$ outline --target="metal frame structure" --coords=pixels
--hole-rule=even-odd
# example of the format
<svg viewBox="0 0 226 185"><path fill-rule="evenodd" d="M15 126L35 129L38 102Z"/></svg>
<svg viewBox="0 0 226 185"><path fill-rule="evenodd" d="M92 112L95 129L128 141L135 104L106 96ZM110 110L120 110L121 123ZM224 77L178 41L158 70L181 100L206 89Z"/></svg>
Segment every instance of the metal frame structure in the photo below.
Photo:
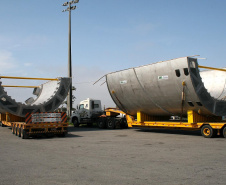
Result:
<svg viewBox="0 0 226 185"><path fill-rule="evenodd" d="M34 99L33 97L26 100L25 103L16 102L16 100L7 95L7 93L4 88L4 86L0 80L0 112L3 113L10 113L17 116L21 117L25 117L26 113L37 112L51 112L58 108L62 103L65 99L68 94L69 89L71 85L71 78L58 78L54 79L44 78L38 78L16 77L6 77L2 76L1 78L21 79L34 80L51 80L37 87L35 86L33 93L37 97ZM30 86L24 86L25 87L32 87ZM18 87L22 87L22 86L18 86Z"/></svg>

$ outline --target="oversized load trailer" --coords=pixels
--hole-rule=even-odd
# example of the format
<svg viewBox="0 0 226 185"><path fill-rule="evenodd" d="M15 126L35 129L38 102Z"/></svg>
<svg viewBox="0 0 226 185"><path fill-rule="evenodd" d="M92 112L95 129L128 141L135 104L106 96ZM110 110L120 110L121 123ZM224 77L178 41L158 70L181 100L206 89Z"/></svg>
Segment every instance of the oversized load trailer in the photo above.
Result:
<svg viewBox="0 0 226 185"><path fill-rule="evenodd" d="M38 78L14 77L2 76L0 78L6 78L36 80L49 80L49 81L34 88L33 95L36 95L36 98L31 97L26 100L25 103L18 102L8 95L4 88L7 87L34 87L32 86L14 86L2 85L2 82L0 80L0 127L8 126L12 128L12 133L22 138L22 139L26 139L32 136L43 134L49 135L56 134L64 137L67 133L67 128L68 126L66 113L52 112L56 110L62 103L65 99L68 93L71 83L71 78L58 78L54 79Z"/></svg>
<svg viewBox="0 0 226 185"><path fill-rule="evenodd" d="M204 137L212 137L216 134L222 132L226 138L226 122L222 120L222 116L226 116L226 70L202 72L200 76L199 66L196 58L186 57L165 61L138 67L106 74L106 80L109 92L117 107L125 113L127 120L129 126L147 126L157 128L169 128L197 130L200 129ZM181 119L177 122L173 122L170 120L171 116L179 116ZM183 117L187 119L184 121Z"/></svg>
<svg viewBox="0 0 226 185"><path fill-rule="evenodd" d="M67 116L65 112L59 113L53 112L51 113L27 113L25 118L16 116L8 113L5 114L1 113L0 116L0 126L4 127L7 126L12 128L12 133L19 137L23 139L27 139L31 137L39 135L43 135L43 134L48 136L51 135L65 136L67 134L68 130L67 131L68 125L67 120Z"/></svg>

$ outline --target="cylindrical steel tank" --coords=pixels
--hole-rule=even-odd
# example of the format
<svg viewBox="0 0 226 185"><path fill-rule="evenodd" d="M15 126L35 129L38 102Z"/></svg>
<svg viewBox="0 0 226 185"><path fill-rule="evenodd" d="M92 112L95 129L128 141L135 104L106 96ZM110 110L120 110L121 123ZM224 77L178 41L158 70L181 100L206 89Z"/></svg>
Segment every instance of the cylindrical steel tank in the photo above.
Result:
<svg viewBox="0 0 226 185"><path fill-rule="evenodd" d="M142 112L146 114L155 116L186 115L188 110L193 110L205 115L209 115L222 116L226 115L226 72L216 71L211 71L201 72L201 77L199 70L197 60L196 58L185 57L181 58L165 61L115 72L107 74L106 79L107 85L111 96L113 100L120 109L129 114L135 116L138 111ZM182 111L182 92L184 92L184 96L183 113ZM183 81L186 84L183 86Z"/></svg>

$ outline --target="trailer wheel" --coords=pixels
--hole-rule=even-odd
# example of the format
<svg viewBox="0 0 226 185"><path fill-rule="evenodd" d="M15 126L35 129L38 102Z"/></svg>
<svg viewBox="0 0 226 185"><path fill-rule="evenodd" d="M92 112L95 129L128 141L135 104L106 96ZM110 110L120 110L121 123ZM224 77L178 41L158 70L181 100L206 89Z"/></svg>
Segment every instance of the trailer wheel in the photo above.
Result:
<svg viewBox="0 0 226 185"><path fill-rule="evenodd" d="M106 128L106 122L105 118L100 118L98 119L98 123L97 123L99 128L102 129Z"/></svg>
<svg viewBox="0 0 226 185"><path fill-rule="evenodd" d="M203 136L206 138L211 138L215 136L216 136L217 133L216 130L215 130L209 125L204 125L201 130L202 137Z"/></svg>
<svg viewBox="0 0 226 185"><path fill-rule="evenodd" d="M18 134L18 128L15 124L15 132L14 130L16 137Z"/></svg>
<svg viewBox="0 0 226 185"><path fill-rule="evenodd" d="M24 139L28 139L29 137L26 131L26 129L25 131L22 127L21 130L21 138Z"/></svg>
<svg viewBox="0 0 226 185"><path fill-rule="evenodd" d="M69 128L65 127L63 128L64 132L60 133L59 137L60 136L61 137L65 137L68 133L68 129Z"/></svg>
<svg viewBox="0 0 226 185"><path fill-rule="evenodd" d="M115 118L107 118L107 128L110 129L115 129L115 125L116 127L115 122Z"/></svg>
<svg viewBox="0 0 226 185"><path fill-rule="evenodd" d="M73 121L74 128L75 127L79 127L80 123L79 123L77 118L76 117Z"/></svg>
<svg viewBox="0 0 226 185"><path fill-rule="evenodd" d="M15 134L15 124L13 124L12 129L12 134Z"/></svg>
<svg viewBox="0 0 226 185"><path fill-rule="evenodd" d="M17 134L18 137L21 137L21 128L18 127L17 130L18 133Z"/></svg>
<svg viewBox="0 0 226 185"><path fill-rule="evenodd" d="M226 126L223 130L223 135L226 139Z"/></svg>

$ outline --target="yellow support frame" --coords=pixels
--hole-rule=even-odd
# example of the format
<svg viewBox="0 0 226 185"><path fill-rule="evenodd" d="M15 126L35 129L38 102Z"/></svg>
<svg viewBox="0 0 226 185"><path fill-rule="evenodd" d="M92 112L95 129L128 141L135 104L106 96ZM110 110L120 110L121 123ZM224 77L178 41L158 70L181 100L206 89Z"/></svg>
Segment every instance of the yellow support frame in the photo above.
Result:
<svg viewBox="0 0 226 185"><path fill-rule="evenodd" d="M198 65L200 66L197 67L202 68L214 70L216 70L226 72L226 69L222 69L210 67Z"/></svg>
<svg viewBox="0 0 226 185"><path fill-rule="evenodd" d="M188 112L187 110L188 120L187 122L183 122L163 121L155 121L152 119L156 116L150 116L145 114L141 112L137 112L137 121L133 120L127 121L133 127L145 127L164 128L176 129L191 130L199 130L202 126L207 124L211 126L214 129L220 129L224 127L225 124L226 126L226 122L223 122L221 117L216 117L218 116L212 117L206 117L197 113L192 110L189 110ZM158 117L156 117L156 118L160 118Z"/></svg>
<svg viewBox="0 0 226 185"><path fill-rule="evenodd" d="M0 76L0 78L14 79L18 79L33 80L46 80L53 81L57 81L60 79L54 78L39 78L25 77L19 77L5 76Z"/></svg>
<svg viewBox="0 0 226 185"><path fill-rule="evenodd" d="M9 85L2 85L2 87L11 87L24 88L37 88L41 86L23 86Z"/></svg>

